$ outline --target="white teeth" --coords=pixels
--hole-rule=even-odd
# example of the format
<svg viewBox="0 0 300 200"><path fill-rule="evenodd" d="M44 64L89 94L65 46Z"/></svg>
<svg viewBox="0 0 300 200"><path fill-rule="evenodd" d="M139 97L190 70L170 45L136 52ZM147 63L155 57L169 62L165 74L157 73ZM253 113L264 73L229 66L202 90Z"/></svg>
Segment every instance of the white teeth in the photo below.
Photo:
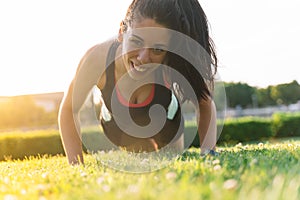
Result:
<svg viewBox="0 0 300 200"><path fill-rule="evenodd" d="M139 72L143 72L147 70L147 68L145 67L139 66L135 66L133 62L131 62L132 67L137 71Z"/></svg>
<svg viewBox="0 0 300 200"><path fill-rule="evenodd" d="M144 72L146 69L147 68L141 67L135 67L136 70L140 72Z"/></svg>

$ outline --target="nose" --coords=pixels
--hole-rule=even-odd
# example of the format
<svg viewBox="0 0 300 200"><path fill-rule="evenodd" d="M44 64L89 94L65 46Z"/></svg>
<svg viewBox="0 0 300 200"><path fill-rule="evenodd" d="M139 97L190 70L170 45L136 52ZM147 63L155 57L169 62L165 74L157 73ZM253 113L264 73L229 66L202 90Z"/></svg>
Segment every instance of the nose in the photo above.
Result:
<svg viewBox="0 0 300 200"><path fill-rule="evenodd" d="M137 60L141 62L141 64L151 63L149 62L151 61L150 54L150 49L148 48L143 48L139 50Z"/></svg>

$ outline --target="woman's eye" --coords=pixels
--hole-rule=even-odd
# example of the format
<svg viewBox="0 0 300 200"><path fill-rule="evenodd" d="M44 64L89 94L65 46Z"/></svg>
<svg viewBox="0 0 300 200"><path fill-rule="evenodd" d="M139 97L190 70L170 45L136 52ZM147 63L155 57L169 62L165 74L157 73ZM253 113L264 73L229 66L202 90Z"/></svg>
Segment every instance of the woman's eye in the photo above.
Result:
<svg viewBox="0 0 300 200"><path fill-rule="evenodd" d="M130 39L130 41L129 39L130 43L136 46L141 47L143 45L142 41L135 39Z"/></svg>
<svg viewBox="0 0 300 200"><path fill-rule="evenodd" d="M166 52L164 49L160 48L152 48L152 52L156 55L158 55L162 54Z"/></svg>

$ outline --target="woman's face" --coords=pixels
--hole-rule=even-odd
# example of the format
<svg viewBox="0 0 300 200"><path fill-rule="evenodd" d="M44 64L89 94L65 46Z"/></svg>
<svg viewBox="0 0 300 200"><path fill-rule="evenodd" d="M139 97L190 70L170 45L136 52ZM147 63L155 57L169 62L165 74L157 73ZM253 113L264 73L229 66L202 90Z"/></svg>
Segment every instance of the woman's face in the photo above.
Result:
<svg viewBox="0 0 300 200"><path fill-rule="evenodd" d="M130 77L136 80L140 80L151 74L159 65L163 63L165 58L168 45L170 38L168 31L165 27L155 22L155 20L146 18L141 20L138 22L133 22L132 27L129 27L127 31L123 35L122 55L124 65Z"/></svg>

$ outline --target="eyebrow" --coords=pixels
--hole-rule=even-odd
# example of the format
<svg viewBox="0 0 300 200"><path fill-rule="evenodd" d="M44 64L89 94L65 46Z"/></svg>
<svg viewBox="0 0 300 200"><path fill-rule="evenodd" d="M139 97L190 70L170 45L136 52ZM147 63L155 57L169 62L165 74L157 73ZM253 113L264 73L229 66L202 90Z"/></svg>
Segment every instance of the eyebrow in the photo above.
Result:
<svg viewBox="0 0 300 200"><path fill-rule="evenodd" d="M160 43L154 45L157 49L157 47L162 48L168 49L166 48L169 47L165 44L158 44ZM131 35L133 36L140 40L144 42L144 39L141 37L137 35L133 34Z"/></svg>
<svg viewBox="0 0 300 200"><path fill-rule="evenodd" d="M143 41L145 40L137 35L133 34L131 35L133 36Z"/></svg>

